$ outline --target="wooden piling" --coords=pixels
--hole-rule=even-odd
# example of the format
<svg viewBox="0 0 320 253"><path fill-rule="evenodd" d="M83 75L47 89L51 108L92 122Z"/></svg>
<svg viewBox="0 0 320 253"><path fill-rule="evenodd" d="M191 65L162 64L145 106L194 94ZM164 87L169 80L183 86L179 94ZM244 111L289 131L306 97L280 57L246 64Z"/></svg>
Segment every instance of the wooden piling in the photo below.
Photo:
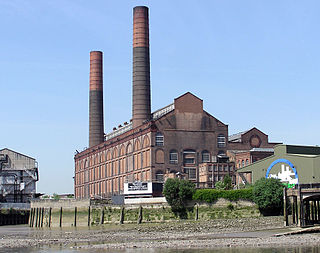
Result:
<svg viewBox="0 0 320 253"><path fill-rule="evenodd" d="M63 210L61 206L60 211L60 215L59 219L60 217L59 223L59 227L62 227L62 218Z"/></svg>
<svg viewBox="0 0 320 253"><path fill-rule="evenodd" d="M39 213L39 209L37 206L35 214L35 227L38 227L38 217Z"/></svg>
<svg viewBox="0 0 320 253"><path fill-rule="evenodd" d="M74 227L78 226L77 225L77 207L75 207L74 212Z"/></svg>
<svg viewBox="0 0 320 253"><path fill-rule="evenodd" d="M88 208L88 226L90 226L90 205Z"/></svg>
<svg viewBox="0 0 320 253"><path fill-rule="evenodd" d="M138 216L137 224L141 224L142 222L143 216L143 212L141 204L139 207Z"/></svg>
<svg viewBox="0 0 320 253"><path fill-rule="evenodd" d="M120 218L119 223L122 224L124 223L124 209L125 211L124 206L122 206L120 212Z"/></svg>
<svg viewBox="0 0 320 253"><path fill-rule="evenodd" d="M29 218L29 223L28 221L29 227L31 227L32 217L33 212L33 208L31 208Z"/></svg>
<svg viewBox="0 0 320 253"><path fill-rule="evenodd" d="M195 215L195 220L197 221L199 218L199 206L200 205L196 204Z"/></svg>
<svg viewBox="0 0 320 253"><path fill-rule="evenodd" d="M36 210L37 209L33 208L33 212L32 221L32 227L36 226L35 225L35 220Z"/></svg>
<svg viewBox="0 0 320 253"><path fill-rule="evenodd" d="M48 227L50 228L51 226L51 217L52 209L50 206L49 211Z"/></svg>
<svg viewBox="0 0 320 253"><path fill-rule="evenodd" d="M44 208L41 208L41 227L43 227L44 213Z"/></svg>
<svg viewBox="0 0 320 253"><path fill-rule="evenodd" d="M100 224L104 224L104 207L101 208L100 219Z"/></svg>

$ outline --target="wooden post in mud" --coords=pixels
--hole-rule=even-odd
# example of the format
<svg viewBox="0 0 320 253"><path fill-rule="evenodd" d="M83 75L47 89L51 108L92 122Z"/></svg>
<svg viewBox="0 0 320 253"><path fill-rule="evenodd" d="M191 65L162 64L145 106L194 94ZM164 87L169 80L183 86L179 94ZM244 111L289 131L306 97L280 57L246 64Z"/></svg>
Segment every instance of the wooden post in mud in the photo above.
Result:
<svg viewBox="0 0 320 253"><path fill-rule="evenodd" d="M42 213L42 208L39 208L39 216L38 223L38 227L41 227L41 223Z"/></svg>
<svg viewBox="0 0 320 253"><path fill-rule="evenodd" d="M122 224L124 223L124 206L122 206L120 212L120 222L119 220L120 224Z"/></svg>
<svg viewBox="0 0 320 253"><path fill-rule="evenodd" d="M63 211L61 206L60 211L60 216L59 227L62 227L62 215Z"/></svg>
<svg viewBox="0 0 320 253"><path fill-rule="evenodd" d="M37 208L34 208L33 212L32 223L32 227L37 227Z"/></svg>
<svg viewBox="0 0 320 253"><path fill-rule="evenodd" d="M74 212L74 227L78 226L77 225L77 207L75 207Z"/></svg>
<svg viewBox="0 0 320 253"><path fill-rule="evenodd" d="M88 208L88 220L87 223L88 221L88 226L90 226L90 205Z"/></svg>
<svg viewBox="0 0 320 253"><path fill-rule="evenodd" d="M142 222L143 216L143 212L141 204L139 207L138 216L137 224L141 224Z"/></svg>
<svg viewBox="0 0 320 253"><path fill-rule="evenodd" d="M28 224L29 222L29 227L31 227L32 218L33 212L33 208L31 208L29 217L29 221Z"/></svg>
<svg viewBox="0 0 320 253"><path fill-rule="evenodd" d="M288 212L287 207L287 191L285 186L283 189L283 208L284 222L284 226L288 226L288 214L287 210Z"/></svg>
<svg viewBox="0 0 320 253"><path fill-rule="evenodd" d="M41 208L41 222L40 227L43 227L44 211L44 208Z"/></svg>
<svg viewBox="0 0 320 253"><path fill-rule="evenodd" d="M100 221L101 226L104 222L104 207L101 208Z"/></svg>
<svg viewBox="0 0 320 253"><path fill-rule="evenodd" d="M50 206L49 210L49 214L48 223L48 227L51 227L51 215L52 209Z"/></svg>
<svg viewBox="0 0 320 253"><path fill-rule="evenodd" d="M199 206L200 205L196 204L195 217L196 222L199 218Z"/></svg>
<svg viewBox="0 0 320 253"><path fill-rule="evenodd" d="M35 218L35 214L36 210L37 209L33 208L33 212L32 216L31 227L34 227L36 225L34 224Z"/></svg>
<svg viewBox="0 0 320 253"><path fill-rule="evenodd" d="M40 227L41 211L41 208L36 208L38 209L37 216L37 227Z"/></svg>

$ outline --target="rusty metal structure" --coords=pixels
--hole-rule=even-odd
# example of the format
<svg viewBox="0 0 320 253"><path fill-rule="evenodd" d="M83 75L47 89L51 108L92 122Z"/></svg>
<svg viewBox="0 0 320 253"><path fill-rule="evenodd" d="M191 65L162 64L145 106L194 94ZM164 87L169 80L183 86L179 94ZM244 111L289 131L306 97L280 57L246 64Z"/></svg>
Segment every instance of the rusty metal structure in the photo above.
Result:
<svg viewBox="0 0 320 253"><path fill-rule="evenodd" d="M133 83L132 110L132 114L133 128L137 127L142 124L146 121L150 120L151 114L150 84L150 67L149 44L149 25L148 8L144 6L138 6L133 9Z"/></svg>
<svg viewBox="0 0 320 253"><path fill-rule="evenodd" d="M103 55L101 51L91 51L90 54L90 84L89 107L89 147L96 146L104 141L104 129L103 106Z"/></svg>

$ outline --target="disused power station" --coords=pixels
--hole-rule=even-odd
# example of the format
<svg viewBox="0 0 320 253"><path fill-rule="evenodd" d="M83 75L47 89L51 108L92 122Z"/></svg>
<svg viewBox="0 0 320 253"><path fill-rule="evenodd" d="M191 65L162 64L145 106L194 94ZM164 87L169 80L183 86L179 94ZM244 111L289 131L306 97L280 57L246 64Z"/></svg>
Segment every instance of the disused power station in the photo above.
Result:
<svg viewBox="0 0 320 253"><path fill-rule="evenodd" d="M207 112L203 110L203 100L188 92L174 99L173 103L151 113L150 84L149 28L148 8L143 6L133 8L133 72L132 95L132 120L121 125L110 133L104 135L103 102L103 56L101 51L94 51L90 53L90 80L89 113L89 148L75 155L75 198L109 198L113 195L124 194L128 195L133 194L141 196L160 196L162 183L166 177L183 177L196 183L198 187L212 187L214 183L223 179L224 175L229 174L235 182L236 161L230 161L227 155L228 145L228 126ZM259 131L255 131L255 145L245 144L251 148L259 148L261 143L257 142ZM241 140L238 146L242 144Z"/></svg>

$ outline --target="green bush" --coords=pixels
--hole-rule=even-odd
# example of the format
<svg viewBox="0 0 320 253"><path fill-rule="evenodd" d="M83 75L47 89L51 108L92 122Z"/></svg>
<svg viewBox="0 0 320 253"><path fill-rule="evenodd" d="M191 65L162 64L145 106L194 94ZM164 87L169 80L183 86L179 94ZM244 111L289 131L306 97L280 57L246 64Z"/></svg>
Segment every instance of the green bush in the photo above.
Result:
<svg viewBox="0 0 320 253"><path fill-rule="evenodd" d="M282 212L283 206L283 185L280 181L280 180L272 178L260 178L253 186L253 198L254 202L258 205L260 212L264 215L278 215Z"/></svg>
<svg viewBox="0 0 320 253"><path fill-rule="evenodd" d="M229 175L225 175L227 176L224 176L223 181L219 181L215 183L215 189L220 190L230 190L232 187L232 180L230 176Z"/></svg>
<svg viewBox="0 0 320 253"><path fill-rule="evenodd" d="M253 200L252 192L252 188L246 188L248 189L232 190L227 190L207 189L197 189L193 196L193 200L199 201L203 201L208 203L212 203L216 201L217 199L222 198L232 201L236 201L241 199L246 200Z"/></svg>
<svg viewBox="0 0 320 253"><path fill-rule="evenodd" d="M181 218L186 218L187 216L187 210L186 206L188 201L191 200L193 195L195 191L195 185L191 182L187 180L168 178L170 179L167 179L164 185L163 194L166 198L167 201L171 208L173 213Z"/></svg>

